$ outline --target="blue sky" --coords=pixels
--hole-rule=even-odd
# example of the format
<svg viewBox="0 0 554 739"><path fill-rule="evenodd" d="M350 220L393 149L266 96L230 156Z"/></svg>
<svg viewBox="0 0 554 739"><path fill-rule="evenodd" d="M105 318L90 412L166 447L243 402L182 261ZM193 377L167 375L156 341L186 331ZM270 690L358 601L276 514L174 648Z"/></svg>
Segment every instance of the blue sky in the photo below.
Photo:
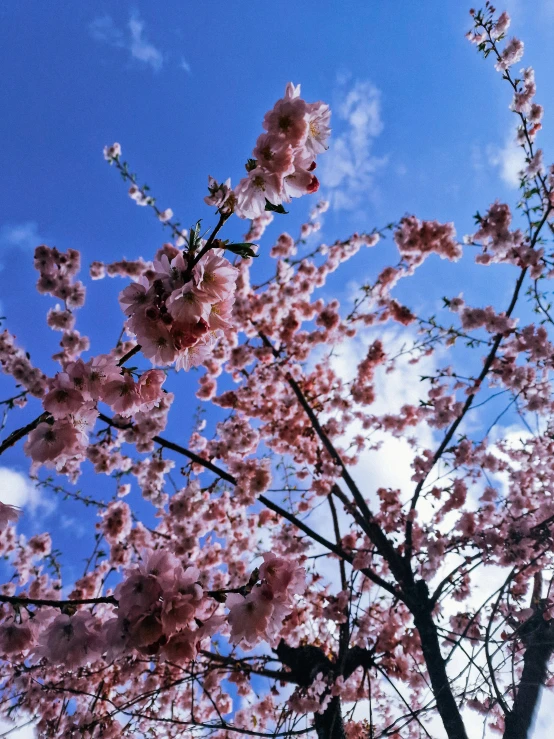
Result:
<svg viewBox="0 0 554 739"><path fill-rule="evenodd" d="M45 328L44 316L53 301L36 293L31 251L39 243L82 250L83 278L88 288L87 306L79 312L77 328L90 337L94 354L110 350L118 337L121 321L116 298L123 281L90 282L87 266L91 261L152 256L166 236L154 218L129 200L124 183L103 161L102 146L119 140L133 171L151 187L161 208L171 207L185 226L202 217L206 226L214 222L213 214L203 203L208 175L238 180L261 127L262 115L282 93L287 81L301 82L305 99L330 101L333 109L333 141L330 152L321 158L321 193L333 202L320 235L326 242L400 218L405 212L456 223L459 236L472 230L474 212L498 198L515 202L514 176L518 166L510 141L516 121L509 111L510 93L491 63L485 63L463 36L471 25L466 3L427 0L423 3L351 0L290 3L278 0L268 4L243 0L203 2L83 2L70 5L27 0L0 4L3 56L0 96L4 103L0 124L2 151L0 187L0 303L6 324L47 373L57 371L50 358L59 336ZM536 0L534 17L528 17L523 1L507 3L513 14L512 31L526 42L525 63L536 67L539 103L548 103L554 96L553 14L550 0ZM488 271L448 265L433 258L408 295L416 306L422 305L422 286L440 286L432 300L464 290L468 298L500 301L511 283L491 283ZM30 532L52 528L62 550L91 514L70 503L48 503L29 505L20 530ZM367 252L330 287L344 299L350 281L369 279L394 258L390 244ZM193 375L171 379L181 394L179 420L171 420L168 437L187 439L181 420L194 414ZM267 251L280 226L294 235L315 200L303 199L269 229L261 249ZM79 486L110 497L115 484L85 472ZM1 465L24 472L29 467L20 445L2 456ZM554 111L547 106L540 142L548 160L554 143L551 124ZM20 414L12 413L2 436L37 414L35 403ZM12 383L0 376L0 399L11 394ZM269 274L270 262L262 255L256 266L261 276ZM241 235L244 225L235 219L227 234ZM68 567L69 579L79 573Z"/></svg>
<svg viewBox="0 0 554 739"><path fill-rule="evenodd" d="M472 231L473 214L497 198L515 203L517 156L511 143L516 119L509 113L510 93L490 61L485 63L463 36L471 25L466 2L367 0L254 3L250 0L198 2L167 0L163 3L102 1L73 3L25 1L0 3L0 21L3 56L0 96L4 103L0 124L1 155L0 202L0 314L38 365L51 374L58 368L50 359L60 338L45 327L45 314L54 301L36 294L31 252L38 243L81 249L88 305L78 313L77 329L90 337L93 354L110 350L122 326L116 298L123 281L90 282L87 267L91 261L152 256L166 236L150 213L132 203L120 178L103 162L102 147L119 140L133 171L151 187L160 207L171 207L185 226L203 217L206 227L214 222L213 214L203 203L208 175L238 180L261 127L262 115L282 93L287 81L301 82L306 100L326 100L333 108L331 151L320 158L321 194L332 201L319 237L327 242L398 219L405 213L456 223L459 236ZM43 493L39 498L13 471L25 473L29 466L20 444L1 457L0 500L9 486L26 505L19 530L30 533L51 529L58 549L72 548L72 562L65 565L68 582L80 574L80 560L90 549L90 511ZM513 16L511 31L526 42L524 62L536 68L539 102L547 105L540 141L549 162L554 145L550 101L554 96L554 16L552 0L534 0L532 18L524 0L511 0L505 5ZM415 306L434 312L442 294L464 292L469 301L485 300L501 306L512 281L490 281L490 272L430 259L421 272L421 277L405 294ZM363 253L328 289L344 299L351 293L352 284L372 277L395 258L390 243ZM193 393L195 376L182 374L169 380L180 396L166 436L185 442L197 403ZM268 229L256 267L260 276L270 274L270 260L264 256L281 227L294 235L316 199L302 199ZM99 497L111 498L115 483L86 471L77 486ZM12 413L1 437L38 414L36 402L20 413ZM127 500L148 516L151 511L135 490ZM12 394L12 382L0 375L0 400ZM227 233L240 236L246 225L234 220Z"/></svg>
<svg viewBox="0 0 554 739"><path fill-rule="evenodd" d="M57 370L50 358L59 338L40 323L53 301L34 292L33 247L39 243L81 249L89 301L78 317L78 329L91 337L94 354L109 350L118 336L121 318L115 300L122 281L90 282L85 267L92 261L151 256L165 238L160 226L145 209L136 209L117 174L103 162L102 147L118 140L133 170L151 186L161 208L171 207L185 225L202 216L207 227L214 217L203 202L208 174L237 181L260 128L262 115L281 94L287 80L301 82L306 99L329 101L334 109L331 152L320 158L322 193L333 202L320 235L326 241L395 220L408 211L423 217L455 221L460 235L471 230L473 213L497 197L513 199L514 154L509 145L514 120L507 108L511 96L498 75L463 37L471 20L463 3L400 4L392 12L390 2L337 2L254 4L237 0L232 3L78 3L68 13L35 1L0 5L5 62L0 84L0 97L7 102L0 123L2 151L0 246L0 298L7 325L47 373ZM536 65L540 103L552 97L552 54L545 54L551 43L547 3L539 3L535 19L515 7L513 30L527 42L525 62ZM425 281L479 294L491 289L485 269L457 288L461 271L434 258L422 272ZM394 254L387 244L346 270L335 289L343 298L348 280L370 279ZM266 246L281 226L294 234L312 204L302 200L267 231ZM28 466L20 445L2 457L2 464L23 471ZM178 388L191 417L196 403L189 380L180 374ZM26 516L22 530L54 524L39 507L37 516ZM73 521L83 514L68 502L63 516ZM547 107L543 143L548 153L550 112ZM263 256L256 265L260 274L268 274L269 264ZM244 224L235 219L228 233L239 235ZM3 398L10 394L11 383L0 377ZM24 416L12 413L5 433ZM409 297L421 302L417 284ZM25 417L35 415L35 406L25 410ZM501 299L503 287L493 288ZM81 483L93 482L87 473ZM61 546L67 533L59 532Z"/></svg>

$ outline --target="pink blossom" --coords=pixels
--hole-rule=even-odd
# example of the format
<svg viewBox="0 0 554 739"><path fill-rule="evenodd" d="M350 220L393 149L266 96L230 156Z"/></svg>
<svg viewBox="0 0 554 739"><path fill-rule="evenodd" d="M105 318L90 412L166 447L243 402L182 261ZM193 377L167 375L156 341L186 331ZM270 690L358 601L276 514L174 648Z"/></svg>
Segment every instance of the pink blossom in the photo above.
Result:
<svg viewBox="0 0 554 739"><path fill-rule="evenodd" d="M181 574L179 561L172 553L164 549L160 549L144 554L143 560L139 566L139 570L143 575L156 578L163 585L169 587L173 585L176 569ZM188 582L189 577L195 577L197 573L196 569L191 569L189 576L184 576L184 582Z"/></svg>
<svg viewBox="0 0 554 739"><path fill-rule="evenodd" d="M71 424L64 421L57 421L53 424L42 422L30 433L24 447L25 453L32 458L34 463L42 463L51 462L57 459L64 451L70 453L78 444L78 438L77 433Z"/></svg>
<svg viewBox="0 0 554 739"><path fill-rule="evenodd" d="M266 133L259 136L255 147L253 151L253 157L257 160L258 166L270 172L274 172L282 176L290 174L294 171L294 149L290 144L272 134Z"/></svg>
<svg viewBox="0 0 554 739"><path fill-rule="evenodd" d="M50 327L56 330L72 330L75 324L76 317L71 311L62 309L58 303L55 308L48 311L47 322Z"/></svg>
<svg viewBox="0 0 554 739"><path fill-rule="evenodd" d="M79 611L73 616L60 614L41 632L35 654L39 657L43 657L54 664L62 664L68 669L74 669L82 665L95 660L100 654L102 647L102 643L98 633L95 619L86 611Z"/></svg>
<svg viewBox="0 0 554 739"><path fill-rule="evenodd" d="M161 621L161 603L155 603L145 610L137 606L135 606L128 611L126 617L129 623L129 644L134 647L143 650L147 649L153 645L155 648L151 651L156 652L157 643L163 635L163 629Z"/></svg>
<svg viewBox="0 0 554 739"><path fill-rule="evenodd" d="M114 143L113 145L104 147L104 158L110 162L114 159L118 159L121 155L121 147L119 143Z"/></svg>
<svg viewBox="0 0 554 739"><path fill-rule="evenodd" d="M314 194L319 188L319 180L312 172L306 169L297 167L293 173L285 177L283 181L283 201L290 202L292 198L301 197L307 194Z"/></svg>
<svg viewBox="0 0 554 739"><path fill-rule="evenodd" d="M101 513L102 521L101 528L108 543L114 544L126 539L130 534L132 527L131 511L128 505L121 501L115 501L108 504L107 508Z"/></svg>
<svg viewBox="0 0 554 739"><path fill-rule="evenodd" d="M435 221L420 221L413 216L406 216L401 220L399 228L395 232L394 238L402 257L412 264L419 264L431 253L437 253L441 258L456 261L462 256L462 248L455 240L456 233L453 224L441 224Z"/></svg>
<svg viewBox="0 0 554 739"><path fill-rule="evenodd" d="M515 38L514 38L509 41L500 55L499 59L495 65L495 69L498 71L504 71L508 70L510 66L520 61L523 56L524 50L524 46L523 42Z"/></svg>
<svg viewBox="0 0 554 739"><path fill-rule="evenodd" d="M511 22L511 18L506 11L503 11L494 24L491 33L492 38L497 39L501 36L505 34L509 27Z"/></svg>
<svg viewBox="0 0 554 739"><path fill-rule="evenodd" d="M198 343L192 346L187 347L182 351L176 361L175 365L176 369L185 369L186 371L192 367L197 367L209 357L211 353L211 349L208 343Z"/></svg>
<svg viewBox="0 0 554 739"><path fill-rule="evenodd" d="M29 620L22 621L21 623L17 623L14 619L3 623L0 627L0 653L5 655L23 652L33 647L35 635Z"/></svg>
<svg viewBox="0 0 554 739"><path fill-rule="evenodd" d="M159 402L163 394L162 387L166 379L166 373L160 370L151 369L143 373L140 378L138 384L138 393L140 397L140 403L142 411L150 409Z"/></svg>
<svg viewBox="0 0 554 739"><path fill-rule="evenodd" d="M194 268L193 276L195 293L205 302L216 303L227 300L231 297L234 291L238 270L230 264L228 260L224 258L219 250L212 250L202 258Z"/></svg>
<svg viewBox="0 0 554 739"><path fill-rule="evenodd" d="M163 652L169 661L178 664L183 664L191 661L195 659L197 655L197 646L198 632L185 628L171 636L163 648Z"/></svg>
<svg viewBox="0 0 554 739"><path fill-rule="evenodd" d="M93 429L99 413L95 403L91 402L85 402L78 410L68 416L67 420L75 429L79 436L79 441L83 443L88 443L88 435Z"/></svg>
<svg viewBox="0 0 554 739"><path fill-rule="evenodd" d="M135 185L131 185L128 191L129 197L135 201L137 205L142 206L146 206L150 203L149 199L141 189Z"/></svg>
<svg viewBox="0 0 554 739"><path fill-rule="evenodd" d="M174 290L167 301L167 305L169 312L174 319L184 323L194 325L203 321L206 322L210 311L210 303L206 294L200 291L195 290L193 283L189 282L181 288Z"/></svg>
<svg viewBox="0 0 554 739"><path fill-rule="evenodd" d="M232 212L234 205L234 195L231 186L231 181L229 177L224 183L218 183L213 177L209 176L208 179L208 188L210 195L204 198L204 202L208 205L217 207L222 212Z"/></svg>
<svg viewBox="0 0 554 739"><path fill-rule="evenodd" d="M269 553L265 553L263 556L264 561L260 568L259 575L260 579L265 580L274 593L280 595L287 597L301 593L305 587L305 571L303 567Z"/></svg>
<svg viewBox="0 0 554 739"><path fill-rule="evenodd" d="M115 592L115 596L119 603L118 610L125 616L129 616L134 608L139 612L146 612L161 602L162 588L157 578L136 571L131 574L122 582L117 585Z"/></svg>
<svg viewBox="0 0 554 739"><path fill-rule="evenodd" d="M237 594L231 594L227 596L226 604L230 609L228 619L231 626L231 642L238 644L244 642L248 647L252 647L265 638L273 611L273 605L271 601L261 596L259 587L245 597Z"/></svg>
<svg viewBox="0 0 554 739"><path fill-rule="evenodd" d="M171 588L164 593L164 600L162 610L162 622L165 634L169 634L181 628L192 619L203 598L203 590L197 583L200 574L197 568L191 567L186 570L179 568L175 571L175 578Z"/></svg>
<svg viewBox="0 0 554 739"><path fill-rule="evenodd" d="M169 330L166 326L159 324L152 326L147 326L144 332L139 334L143 354L155 364L164 366L172 364L175 360L178 353Z"/></svg>
<svg viewBox="0 0 554 739"><path fill-rule="evenodd" d="M262 215L265 209L266 200L275 205L281 204L282 178L276 173L270 172L258 166L249 172L247 176L241 180L234 190L237 201L235 212L239 217L253 219Z"/></svg>
<svg viewBox="0 0 554 739"><path fill-rule="evenodd" d="M161 214L158 215L159 220L163 223L170 221L173 216L173 210L169 208L159 213Z"/></svg>
<svg viewBox="0 0 554 739"><path fill-rule="evenodd" d="M139 307L143 307L147 305L149 301L148 293L148 282L143 278L125 288L119 295L119 302L122 309L127 316L132 315Z"/></svg>
<svg viewBox="0 0 554 739"><path fill-rule="evenodd" d="M10 522L15 522L18 520L21 513L20 509L15 506L7 504L0 502L0 530L4 529L8 524Z"/></svg>
<svg viewBox="0 0 554 739"><path fill-rule="evenodd" d="M327 140L329 139L331 132L329 125L330 119L330 109L328 105L321 102L310 104L307 105L307 114L308 132L305 144L306 149L312 158L323 152L327 149Z"/></svg>
<svg viewBox="0 0 554 739"><path fill-rule="evenodd" d="M140 407L141 401L139 392L139 388L130 374L126 373L118 378L110 381L105 384L102 389L102 400L110 406L114 412L124 416L130 416Z"/></svg>
<svg viewBox="0 0 554 739"><path fill-rule="evenodd" d="M229 298L225 300L217 302L211 305L210 313L208 319L209 330L214 331L220 329L224 329L230 325L232 317L232 310L234 302L234 298Z"/></svg>
<svg viewBox="0 0 554 739"><path fill-rule="evenodd" d="M300 97L301 89L301 84L295 85L291 82L286 85L284 98L288 100L292 100L292 99Z"/></svg>
<svg viewBox="0 0 554 739"><path fill-rule="evenodd" d="M299 97L292 98L284 98L276 102L272 110L267 113L264 118L263 125L264 129L273 135L278 136L293 147L297 147L305 143L308 133L308 124L307 119L308 107L304 100Z"/></svg>
<svg viewBox="0 0 554 739"><path fill-rule="evenodd" d="M63 418L69 414L79 410L85 401L84 396L78 390L74 389L70 376L66 373L58 373L54 379L49 382L50 389L43 399L43 407L47 411L56 419Z"/></svg>

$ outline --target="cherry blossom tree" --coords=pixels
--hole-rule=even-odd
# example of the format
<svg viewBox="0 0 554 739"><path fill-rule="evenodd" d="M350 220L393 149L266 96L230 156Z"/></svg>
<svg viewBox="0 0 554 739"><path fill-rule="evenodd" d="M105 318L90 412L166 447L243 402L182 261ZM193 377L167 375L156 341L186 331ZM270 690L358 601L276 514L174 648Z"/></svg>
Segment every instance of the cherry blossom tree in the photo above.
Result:
<svg viewBox="0 0 554 739"><path fill-rule="evenodd" d="M548 668L554 648L553 548L554 492L551 309L545 284L554 275L553 228L554 170L546 168L535 143L544 109L536 101L533 69L513 70L523 57L523 42L506 37L511 19L488 5L472 15L474 26L467 38L493 63L512 92L518 142L526 157L516 209L497 201L476 217L475 232L459 240L453 225L406 215L393 224L306 251L304 242L317 228L328 203L318 201L296 239L284 231L270 249L275 273L261 276L256 259L267 224L286 215L285 205L319 190L315 167L328 145L331 112L325 103L307 103L292 83L266 116L244 176L236 186L209 178L206 203L215 209L214 226L184 229L128 168L119 143L105 148L104 157L128 184L130 198L156 215L170 239L142 259L90 264L91 278L120 277L121 338L109 353L99 355L75 326L85 299L79 252L41 245L34 250L39 292L58 301L48 309L47 326L61 334L57 374L47 377L6 327L0 337L0 364L15 383L15 394L3 403L12 423L19 407L35 408L35 419L5 436L0 452L22 442L36 483L95 510L96 544L82 578L64 583L49 532L28 539L17 533L18 510L0 503L0 549L14 575L1 586L2 715L12 720L28 720L43 737L318 737L324 739L439 737L462 739L489 731L510 739L529 737L541 691L554 683ZM468 304L461 294L446 296L441 314L421 317L399 297L402 285L429 259L460 260L463 254L504 284L510 295L504 308ZM340 306L325 288L334 272L391 236L396 260L360 287L351 304ZM411 482L405 488L379 487L358 471L365 456L380 449L385 437L402 440L411 451ZM163 434L175 395L163 385L175 371L219 421L199 421L188 441ZM470 424L471 412L497 397L530 428L517 440L495 436L498 416L483 435ZM406 366L427 372L416 389L421 401L383 409L378 396ZM73 487L84 465L117 482L112 499ZM135 484L155 511L155 526L140 520L125 498ZM228 219L249 220L244 243L224 239ZM387 341L391 325L402 329L402 346ZM356 356L346 369L337 359ZM481 598L484 579L494 584Z"/></svg>

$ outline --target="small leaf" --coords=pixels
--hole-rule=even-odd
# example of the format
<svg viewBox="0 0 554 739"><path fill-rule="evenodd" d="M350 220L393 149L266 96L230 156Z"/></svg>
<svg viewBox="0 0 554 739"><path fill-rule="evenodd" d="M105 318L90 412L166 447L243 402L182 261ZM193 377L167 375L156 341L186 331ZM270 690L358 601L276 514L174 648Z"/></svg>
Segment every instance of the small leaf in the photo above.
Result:
<svg viewBox="0 0 554 739"><path fill-rule="evenodd" d="M283 204L275 205L271 203L266 199L266 201L265 210L282 214L286 214L289 212L284 209Z"/></svg>
<svg viewBox="0 0 554 739"><path fill-rule="evenodd" d="M188 245L189 251L194 252L198 246L201 240L200 232L201 226L201 220L198 220L195 225L190 228L188 240Z"/></svg>
<svg viewBox="0 0 554 739"><path fill-rule="evenodd" d="M225 249L244 258L254 258L260 256L252 249L257 245L249 243L238 243L234 244L228 244L224 246Z"/></svg>

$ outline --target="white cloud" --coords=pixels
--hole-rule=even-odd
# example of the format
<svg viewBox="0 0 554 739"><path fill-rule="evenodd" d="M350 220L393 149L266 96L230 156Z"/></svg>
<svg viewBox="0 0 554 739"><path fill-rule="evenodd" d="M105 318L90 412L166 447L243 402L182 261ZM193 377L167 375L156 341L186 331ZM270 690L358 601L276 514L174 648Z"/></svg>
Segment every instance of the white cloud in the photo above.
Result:
<svg viewBox="0 0 554 739"><path fill-rule="evenodd" d="M59 517L59 522L62 529L67 530L71 530L76 536L80 537L84 537L87 533L87 529L79 519L63 514Z"/></svg>
<svg viewBox="0 0 554 739"><path fill-rule="evenodd" d="M24 509L28 509L32 515L35 515L40 508L43 515L50 513L55 506L55 502L45 499L41 493L41 489L36 487L32 481L17 471L7 467L0 467L0 502L11 505Z"/></svg>
<svg viewBox="0 0 554 739"><path fill-rule="evenodd" d="M145 39L144 34L144 22L140 20L136 15L129 20L128 26L131 37L131 43L129 49L133 57L150 65L156 70L160 69L163 63L163 56L161 52Z"/></svg>
<svg viewBox="0 0 554 739"><path fill-rule="evenodd" d="M10 249L17 248L32 250L37 246L45 241L40 235L38 231L38 225L34 220L17 224L5 224L0 227L0 252ZM5 266L0 262L0 271Z"/></svg>
<svg viewBox="0 0 554 739"><path fill-rule="evenodd" d="M363 452L358 465L351 471L370 506L376 508L374 493L379 486L399 488L406 498L413 489L411 465L415 452L407 443L386 434L382 434L383 445L378 452ZM426 386L420 379L421 375L433 375L441 356L430 356L417 365L410 365L408 361L399 363L395 372L388 374L379 370L375 377L376 402L367 410L372 414L395 413L405 403L416 404L425 395ZM471 595L462 606L452 599L446 602L442 614L446 622L449 615L465 608L479 608L498 588L511 569L488 565L479 569L474 575ZM345 382L351 379L370 342L375 338L375 332L367 331L355 340L340 347L333 359L333 368ZM554 736L554 697L551 691L543 690L532 736L538 738ZM493 445L502 439L515 448L531 436L524 426L496 427L490 435L491 451L506 460L506 455ZM484 724L484 717L473 711L464 708L463 714L468 736L483 739L493 739L497 734ZM393 353L414 336L410 330L386 330L380 336L388 353ZM329 508L322 505L313 511L309 518L310 525L332 539ZM335 560L325 558L318 560L319 572L336 592L341 588ZM467 656L459 649L449 664L449 675L457 675L467 666ZM433 739L446 739L446 733L435 710L427 728ZM433 448L433 435L430 429L424 427L417 432L417 445ZM353 717L360 719L367 717L368 701L360 701ZM435 585L453 566L453 559L449 558L434 579ZM351 518L339 509L340 528L343 534L347 531ZM507 489L507 473L491 474L496 483ZM423 499L420 504L420 519L427 519L432 510ZM476 484L473 488L469 508L474 504L483 486ZM486 675L487 667L482 653L479 665ZM350 432L348 438L341 439L344 446L355 433ZM422 700L432 699L430 691Z"/></svg>
<svg viewBox="0 0 554 739"><path fill-rule="evenodd" d="M379 450L364 452L353 472L354 476L364 488L370 487L373 492L380 487L391 487L408 493L415 486L411 479L414 473L411 465L416 453L404 438L400 439L384 432L372 435L372 440L383 442ZM378 367L375 376L375 402L368 408L368 413L379 415L387 413L397 413L406 404L418 405L426 393L427 385L419 379L422 375L431 376L436 370L436 356L425 357L418 364L410 364L410 356L397 360L395 372L387 373L385 367ZM333 367L343 381L352 378L360 361L364 358L371 342L378 336L382 342L386 353L393 356L405 346L415 339L413 331L388 329L378 333L369 331L359 335L357 340L341 347L333 361ZM413 432L419 446L430 447L434 438L428 426L422 426Z"/></svg>
<svg viewBox="0 0 554 739"><path fill-rule="evenodd" d="M25 724L22 719L16 723L8 722L10 721L0 720L0 738L5 737L11 739L35 739L37 736L33 725L30 723Z"/></svg>
<svg viewBox="0 0 554 739"><path fill-rule="evenodd" d="M512 133L506 140L503 147L492 146L488 146L486 151L488 164L498 168L500 176L504 183L513 188L518 188L520 181L520 172L525 166L525 157L522 148L516 144Z"/></svg>
<svg viewBox="0 0 554 739"><path fill-rule="evenodd" d="M188 74L191 74L191 67L187 60L183 57L182 56L179 65L179 67Z"/></svg>
<svg viewBox="0 0 554 739"><path fill-rule="evenodd" d="M124 35L122 31L116 27L111 16L107 15L96 19L90 24L89 29L92 37L98 41L107 43L114 46L124 46Z"/></svg>
<svg viewBox="0 0 554 739"><path fill-rule="evenodd" d="M531 17L543 33L553 30L550 24L554 17L554 5L551 0L536 0L533 4L533 13ZM512 25L511 29L518 29L515 34L519 36L524 21L528 19L528 14L529 4L524 0L503 0L502 9L508 11L512 19Z"/></svg>
<svg viewBox="0 0 554 739"><path fill-rule="evenodd" d="M111 16L107 15L96 19L90 24L89 29L92 37L96 40L127 51L135 59L151 67L154 71L158 71L162 68L164 61L164 54L145 38L145 22L135 13L131 15L126 27L125 31L116 26Z"/></svg>
<svg viewBox="0 0 554 739"><path fill-rule="evenodd" d="M380 502L375 492L381 487L399 489L403 498L408 499L414 488L412 463L417 452L404 438L399 439L386 432L374 432L371 437L372 442L381 442L378 451L366 450L360 454L358 464L350 469L351 474L370 507L377 510ZM378 415L398 412L404 404L418 405L419 399L425 396L427 386L420 379L421 375L430 376L436 371L437 356L425 357L416 365L408 363L410 358L406 356L398 360L395 372L387 373L385 367L379 367L375 373L374 384L376 398L373 404L367 409L367 413ZM387 355L393 355L415 338L414 332L408 329L384 329L362 331L356 339L337 347L332 359L332 367L344 383L354 378L359 363L366 355L369 346L375 338L380 337ZM312 527L330 538L331 522L329 507L321 504L312 511L308 520ZM318 561L318 572L337 590L341 589L335 560L325 558ZM429 428L423 425L413 431L417 446L425 448L433 445L433 435ZM337 511L341 532L345 535L352 523L352 517L340 506ZM348 434L341 438L340 445L346 447L358 433L364 434L360 423L356 422L349 429ZM425 514L426 503L423 499L420 506Z"/></svg>
<svg viewBox="0 0 554 739"><path fill-rule="evenodd" d="M383 128L381 117L381 93L370 81L358 81L347 89L345 79L339 82L339 103L333 107L335 118L333 123L334 131L329 150L321 160L321 180L332 206L336 209L355 210L372 194L375 171L385 164L386 159L373 156L372 151L373 141L381 132Z"/></svg>
<svg viewBox="0 0 554 739"><path fill-rule="evenodd" d="M18 224L5 224L0 229L0 244L4 245L17 246L23 248L34 248L42 242L40 235L38 233L38 227L36 222L30 221Z"/></svg>

